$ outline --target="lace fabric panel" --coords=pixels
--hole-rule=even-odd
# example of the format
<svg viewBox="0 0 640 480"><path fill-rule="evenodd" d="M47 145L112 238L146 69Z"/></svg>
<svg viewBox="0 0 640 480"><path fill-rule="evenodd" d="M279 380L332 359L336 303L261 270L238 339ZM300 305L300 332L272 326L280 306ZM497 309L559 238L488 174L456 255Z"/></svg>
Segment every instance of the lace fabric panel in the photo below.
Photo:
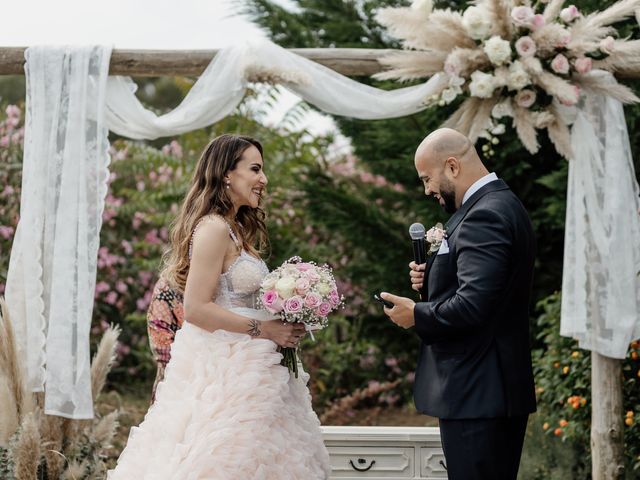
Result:
<svg viewBox="0 0 640 480"><path fill-rule="evenodd" d="M89 334L93 307L100 228L108 177L108 132L104 120L105 91L111 47L32 47L26 51L27 108L20 222L12 249L6 296L15 323L19 354L26 360L30 388L34 391L45 391L45 413L84 420L93 417L90 375Z"/></svg>
<svg viewBox="0 0 640 480"><path fill-rule="evenodd" d="M581 347L614 358L625 359L629 343L640 336L640 220L638 212L640 208L639 189L636 180L625 118L621 103L617 100L590 92L578 112L572 131L572 146L575 157L569 164L561 318L561 335L577 338ZM594 75L605 75L602 71Z"/></svg>
<svg viewBox="0 0 640 480"><path fill-rule="evenodd" d="M240 255L233 263L226 272L221 275L217 294L213 301L224 308L239 308L237 307L257 309L258 305L257 301L261 282L268 273L268 268L264 262L243 250Z"/></svg>

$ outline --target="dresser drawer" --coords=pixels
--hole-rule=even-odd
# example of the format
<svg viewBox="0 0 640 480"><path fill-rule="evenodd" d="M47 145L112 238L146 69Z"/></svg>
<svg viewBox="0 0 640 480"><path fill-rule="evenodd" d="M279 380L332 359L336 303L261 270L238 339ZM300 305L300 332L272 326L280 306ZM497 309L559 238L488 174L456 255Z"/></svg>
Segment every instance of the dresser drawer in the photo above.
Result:
<svg viewBox="0 0 640 480"><path fill-rule="evenodd" d="M415 449L411 447L395 447L344 445L328 446L332 469L332 478L342 478L357 479L361 478L390 479L414 478L415 472Z"/></svg>
<svg viewBox="0 0 640 480"><path fill-rule="evenodd" d="M418 459L418 463L420 466L420 478L430 479L447 479L447 473L444 465L446 465L444 455L441 448L425 447L421 447L418 451L419 458Z"/></svg>

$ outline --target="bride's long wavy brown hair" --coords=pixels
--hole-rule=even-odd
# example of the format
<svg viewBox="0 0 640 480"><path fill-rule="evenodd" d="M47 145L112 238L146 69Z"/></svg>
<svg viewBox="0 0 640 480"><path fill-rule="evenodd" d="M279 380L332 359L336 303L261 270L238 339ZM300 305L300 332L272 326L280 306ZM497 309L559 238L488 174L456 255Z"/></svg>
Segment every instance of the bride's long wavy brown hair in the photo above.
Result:
<svg viewBox="0 0 640 480"><path fill-rule="evenodd" d="M267 242L267 232L265 224L265 212L260 206L254 209L244 205L239 209L235 218L230 218L233 214L233 205L225 187L225 174L235 169L243 154L247 149L254 145L263 156L263 148L259 141L251 137L223 134L210 142L203 152L197 164L189 190L184 200L178 215L172 224L170 236L170 246L163 256L163 266L160 274L171 286L183 292L185 287L189 268L189 252L191 236L199 220L210 213L220 215L239 228L244 249L256 255L265 249Z"/></svg>

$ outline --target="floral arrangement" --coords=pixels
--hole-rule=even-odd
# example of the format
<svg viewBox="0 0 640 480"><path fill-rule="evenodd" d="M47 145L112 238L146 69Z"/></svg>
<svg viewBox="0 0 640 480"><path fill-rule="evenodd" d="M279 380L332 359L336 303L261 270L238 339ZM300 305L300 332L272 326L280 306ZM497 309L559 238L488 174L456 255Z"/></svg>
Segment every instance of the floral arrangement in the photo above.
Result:
<svg viewBox="0 0 640 480"><path fill-rule="evenodd" d="M268 311L273 314L279 314L283 321L303 323L309 332L326 327L328 320L328 316L331 312L344 305L344 298L338 292L331 268L327 265L318 266L313 262L303 262L300 257L296 256L286 261L279 267L268 274L264 279L261 285L260 296L260 303ZM298 376L295 348L282 348L283 364Z"/></svg>
<svg viewBox="0 0 640 480"><path fill-rule="evenodd" d="M466 98L444 125L456 129L469 136L473 142L483 136L495 145L506 128L502 120L510 117L520 139L530 153L538 152L537 130L545 127L558 152L567 158L572 156L568 123L562 116L562 107L576 105L585 91L608 94L624 103L640 102L632 90L608 76L595 74L592 70L598 69L630 76L640 74L640 40L617 39L617 31L611 25L634 15L640 8L640 0L622 0L603 11L585 15L573 5L564 7L564 0L478 0L462 13L446 9L433 9L431 0L414 0L411 7L381 9L376 19L396 37L400 38L406 51L389 55L381 60L390 69L375 76L381 79L411 80L441 74L436 94L426 100L428 104L447 105L461 96ZM491 154L489 143L484 152Z"/></svg>

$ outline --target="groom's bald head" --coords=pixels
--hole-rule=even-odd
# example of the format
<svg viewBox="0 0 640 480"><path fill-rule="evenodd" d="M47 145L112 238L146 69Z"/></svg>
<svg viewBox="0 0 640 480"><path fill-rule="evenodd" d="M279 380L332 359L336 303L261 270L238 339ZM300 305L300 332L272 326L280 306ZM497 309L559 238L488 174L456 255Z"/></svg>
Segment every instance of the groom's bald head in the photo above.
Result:
<svg viewBox="0 0 640 480"><path fill-rule="evenodd" d="M420 144L415 155L415 166L419 176L425 187L425 194L434 197L448 213L452 213L459 208L466 190L477 180L488 173L477 153L473 144L466 136L455 130L448 128L441 128L428 135Z"/></svg>

